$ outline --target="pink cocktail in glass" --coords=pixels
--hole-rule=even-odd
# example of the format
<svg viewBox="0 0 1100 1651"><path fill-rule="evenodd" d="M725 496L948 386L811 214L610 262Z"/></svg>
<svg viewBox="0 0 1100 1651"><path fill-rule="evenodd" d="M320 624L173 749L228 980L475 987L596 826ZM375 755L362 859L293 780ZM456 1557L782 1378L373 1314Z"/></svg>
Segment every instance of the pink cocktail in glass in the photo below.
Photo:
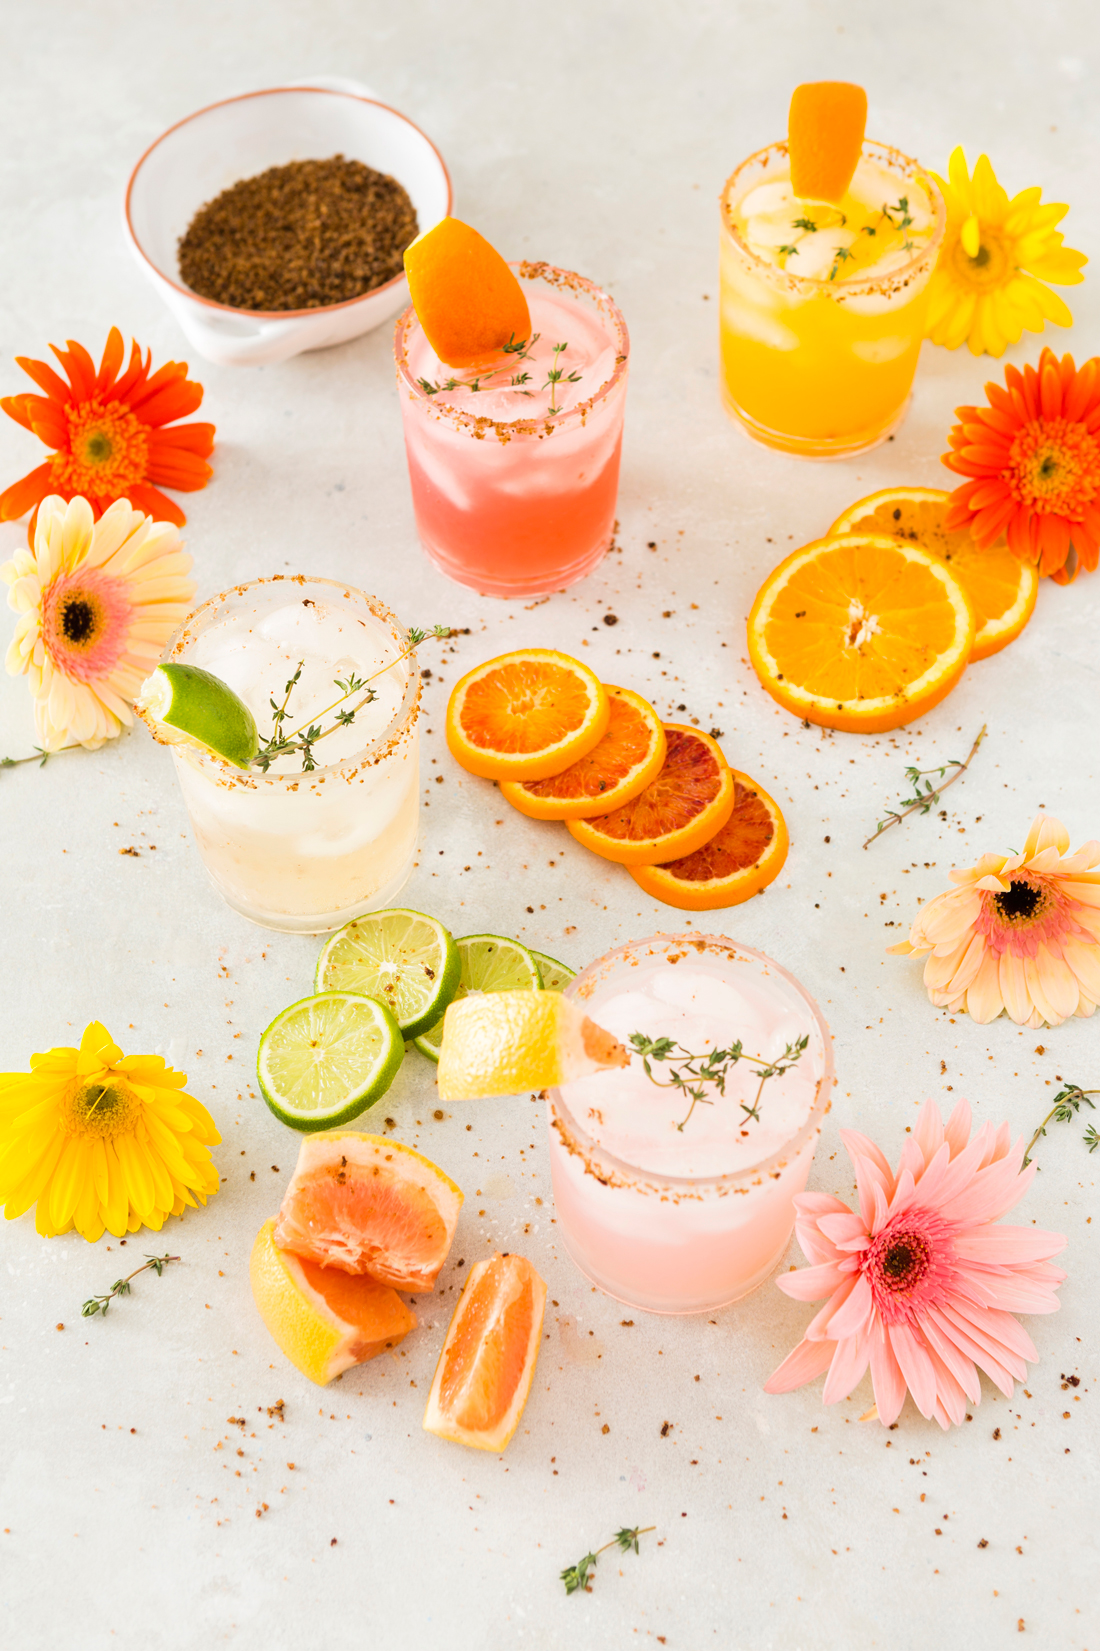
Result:
<svg viewBox="0 0 1100 1651"><path fill-rule="evenodd" d="M583 1274L607 1293L633 1307L672 1315L712 1311L756 1289L779 1262L793 1229L793 1196L804 1189L834 1081L831 1036L818 1008L796 979L762 954L723 937L688 934L629 943L589 966L565 990L593 1019L629 1046L633 1034L670 1039L696 1056L742 1041L745 1057L727 1068L724 1094L713 1081L704 1084L705 1099L694 1105L676 1088L666 1087L671 1069L683 1069L683 1055L651 1062L652 1082L636 1052L628 1068L602 1071L549 1092L550 1156L557 1219L567 1250ZM760 1063L776 1063L805 1036L806 1048L782 1073L760 1083Z"/></svg>
<svg viewBox="0 0 1100 1651"><path fill-rule="evenodd" d="M531 335L482 370L457 372L438 360L411 306L397 323L395 350L412 495L419 537L428 555L450 577L485 594L501 596L540 594L572 583L591 572L609 548L614 528L630 342L624 320L608 296L583 277L538 262L512 265L523 286L531 317Z"/></svg>

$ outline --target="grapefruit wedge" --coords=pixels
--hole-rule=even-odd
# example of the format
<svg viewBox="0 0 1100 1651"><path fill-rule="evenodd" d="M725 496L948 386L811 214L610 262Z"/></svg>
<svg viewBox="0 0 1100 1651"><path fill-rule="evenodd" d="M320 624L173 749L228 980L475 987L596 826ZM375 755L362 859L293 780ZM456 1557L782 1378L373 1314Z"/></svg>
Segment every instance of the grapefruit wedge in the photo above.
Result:
<svg viewBox="0 0 1100 1651"><path fill-rule="evenodd" d="M351 1131L334 1131L306 1137L276 1220L274 1236L279 1247L326 1269L339 1269L348 1274L366 1274L394 1288L413 1293L431 1291L452 1242L463 1197L460 1188L425 1156L390 1138Z"/></svg>
<svg viewBox="0 0 1100 1651"><path fill-rule="evenodd" d="M692 852L709 840L726 822L734 806L733 776L715 739L688 725L664 724L667 746L665 763L655 779L636 798L610 815L584 820L567 820L567 829L581 843L603 857L628 866L661 864Z"/></svg>
<svg viewBox="0 0 1100 1651"><path fill-rule="evenodd" d="M604 737L588 754L548 780L501 780L501 794L519 811L534 819L557 820L603 816L628 803L649 785L663 767L666 754L666 736L656 712L642 696L628 689L607 685L611 716Z"/></svg>
<svg viewBox="0 0 1100 1651"><path fill-rule="evenodd" d="M416 1317L392 1288L366 1275L352 1276L336 1268L322 1268L278 1248L274 1236L275 1220L266 1221L256 1238L250 1258L250 1279L255 1302L268 1330L286 1357L311 1380L323 1386L345 1370L397 1345L416 1324Z"/></svg>
<svg viewBox="0 0 1100 1651"><path fill-rule="evenodd" d="M485 1450L502 1451L514 1434L529 1393L540 1345L546 1286L531 1264L522 1256L496 1254L472 1268L452 1318L434 1377L422 1426L441 1437Z"/></svg>

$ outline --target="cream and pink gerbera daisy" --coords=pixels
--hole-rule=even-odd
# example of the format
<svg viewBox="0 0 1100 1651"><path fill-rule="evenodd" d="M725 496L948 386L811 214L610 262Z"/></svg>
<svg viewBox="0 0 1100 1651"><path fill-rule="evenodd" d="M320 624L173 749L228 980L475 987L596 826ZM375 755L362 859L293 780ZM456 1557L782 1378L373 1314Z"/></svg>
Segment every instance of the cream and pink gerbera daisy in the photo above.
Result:
<svg viewBox="0 0 1100 1651"><path fill-rule="evenodd" d="M1042 813L1034 821L1020 855L983 855L974 866L949 873L958 887L929 900L912 925L909 940L888 949L899 954L929 953L923 981L934 1006L964 1012L984 1024L1005 1012L1016 1023L1033 1028L1058 1025L1073 1016L1091 1016L1100 1000L1100 842L1091 839L1075 854L1069 854L1070 838L1061 822Z"/></svg>
<svg viewBox="0 0 1100 1651"><path fill-rule="evenodd" d="M41 749L47 752L78 744L94 750L134 721L130 704L174 629L185 618L196 587L188 576L192 565L174 524L154 521L122 499L109 506L97 521L87 500L80 496L68 502L56 495L44 499L38 509L33 551L20 550L0 571L10 588L8 603L20 615L6 659L7 672L29 676Z"/></svg>
<svg viewBox="0 0 1100 1651"><path fill-rule="evenodd" d="M946 1126L931 1099L904 1146L896 1175L875 1143L855 1131L840 1132L855 1169L859 1204L857 1212L826 1192L796 1196L796 1237L812 1266L782 1275L776 1282L785 1293L799 1300L826 1300L802 1340L765 1385L769 1393L786 1393L828 1370L823 1397L828 1404L848 1396L869 1366L878 1418L887 1427L897 1419L908 1390L921 1414L945 1428L964 1419L967 1405L981 1402L979 1369L1009 1398L1037 1350L1013 1313L1050 1313L1059 1307L1054 1293L1066 1275L1049 1261L1065 1247L1065 1237L1030 1226L996 1226L1028 1189L1037 1166L1022 1169L1024 1139L1012 1144L1008 1124L984 1124L971 1141L970 1106L960 1100Z"/></svg>

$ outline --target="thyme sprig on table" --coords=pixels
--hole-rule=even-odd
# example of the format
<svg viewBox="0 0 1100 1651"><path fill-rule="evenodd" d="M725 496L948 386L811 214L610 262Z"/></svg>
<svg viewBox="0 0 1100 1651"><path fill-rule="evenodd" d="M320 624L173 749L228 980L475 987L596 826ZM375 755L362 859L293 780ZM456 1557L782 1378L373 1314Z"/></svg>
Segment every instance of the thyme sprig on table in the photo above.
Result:
<svg viewBox="0 0 1100 1651"><path fill-rule="evenodd" d="M38 767L44 767L49 759L64 752L82 748L78 743L74 743L49 751L37 746L33 747L33 754L19 758L14 758L7 756L0 758L0 769L8 768L28 762L37 762Z"/></svg>
<svg viewBox="0 0 1100 1651"><path fill-rule="evenodd" d="M966 771L987 733L987 726L983 724L965 760L949 759L944 765L923 770L910 766L905 769L906 781L915 788L913 797L903 799L896 810L889 810L885 818L878 821L876 829L863 843L864 850L891 826L900 824L907 815L917 810L926 815L940 800L942 793ZM926 776L937 775L942 779L950 767L956 771L937 788Z"/></svg>
<svg viewBox="0 0 1100 1651"><path fill-rule="evenodd" d="M624 1553L633 1550L636 1554L640 1553L638 1538L653 1531L656 1526L641 1528L621 1528L611 1540L596 1550L588 1552L575 1564L564 1569L560 1574L567 1595L581 1590L590 1591L589 1574L597 1566L599 1555L616 1546Z"/></svg>
<svg viewBox="0 0 1100 1651"><path fill-rule="evenodd" d="M410 655L428 635L443 639L453 634L451 628L437 624L428 629L412 627L408 630L405 649L391 661L367 678L360 678L353 672L345 679L334 679L334 686L341 690L339 697L315 715L317 719L286 732L284 726L289 714L289 700L300 679L304 661L299 662L298 668L287 682L283 702L277 703L273 698L269 701L273 715L272 733L262 742L252 763L266 773L275 760L301 752L303 773L313 771L317 765L313 750L316 744L339 728L351 725L359 711L377 698L376 691L368 685ZM345 703L365 690L363 697L351 708ZM321 719L334 712L333 722L324 728Z"/></svg>
<svg viewBox="0 0 1100 1651"><path fill-rule="evenodd" d="M167 1264L181 1260L178 1255L166 1254L162 1256L147 1255L145 1262L129 1275L116 1281L107 1293L89 1298L84 1303L81 1310L83 1318L100 1314L106 1316L112 1300L131 1293L131 1281L140 1274L149 1270L154 1270L159 1278Z"/></svg>
<svg viewBox="0 0 1100 1651"><path fill-rule="evenodd" d="M1031 1161L1033 1151L1041 1137L1046 1136L1046 1125L1052 1122L1069 1122L1076 1118L1083 1104L1095 1111L1095 1103L1088 1097L1100 1093L1100 1089L1086 1090L1075 1084L1068 1084L1056 1094L1052 1108L1035 1131L1029 1143L1021 1167L1025 1169ZM1091 1154L1100 1145L1100 1136L1094 1124L1088 1124L1082 1138Z"/></svg>
<svg viewBox="0 0 1100 1651"><path fill-rule="evenodd" d="M738 1103L746 1117L760 1122L759 1105L765 1081L783 1074L796 1064L808 1047L809 1037L805 1034L792 1044L787 1044L782 1056L771 1062L744 1051L740 1038L725 1050L716 1048L703 1055L694 1054L667 1036L652 1040L640 1031L630 1036L630 1042L641 1056L646 1075L656 1086L675 1089L692 1100L687 1114L675 1127L682 1133L697 1104L714 1104L705 1092L705 1084L713 1083L721 1095L725 1095L725 1084L731 1070L742 1058L756 1063L756 1075L760 1078L757 1091L751 1103ZM679 1059L680 1065L670 1069L667 1083L654 1076L649 1061L664 1062Z"/></svg>

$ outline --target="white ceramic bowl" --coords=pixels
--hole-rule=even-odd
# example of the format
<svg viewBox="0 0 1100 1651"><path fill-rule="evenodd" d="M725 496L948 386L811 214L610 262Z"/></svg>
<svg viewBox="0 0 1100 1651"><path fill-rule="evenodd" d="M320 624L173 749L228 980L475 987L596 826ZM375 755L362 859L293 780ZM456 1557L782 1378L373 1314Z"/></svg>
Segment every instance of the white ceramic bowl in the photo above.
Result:
<svg viewBox="0 0 1100 1651"><path fill-rule="evenodd" d="M451 212L452 188L443 158L423 132L399 112L376 100L354 82L329 79L309 84L253 92L206 107L166 130L141 157L129 179L123 207L124 228L133 256L175 316L193 347L206 359L219 364L267 364L351 339L385 322L410 302L403 274L355 299L310 310L263 312L236 309L199 296L181 283L177 246L198 208L239 180L297 159L321 159L340 153L395 177L410 194L422 233Z"/></svg>

